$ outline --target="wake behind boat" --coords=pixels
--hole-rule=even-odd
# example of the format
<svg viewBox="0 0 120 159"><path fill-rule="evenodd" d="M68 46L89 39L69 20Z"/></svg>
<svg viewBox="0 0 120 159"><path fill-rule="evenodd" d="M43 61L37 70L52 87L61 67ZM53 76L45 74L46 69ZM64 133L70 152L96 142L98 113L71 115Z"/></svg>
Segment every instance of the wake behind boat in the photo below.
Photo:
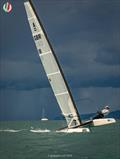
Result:
<svg viewBox="0 0 120 159"><path fill-rule="evenodd" d="M64 132L62 131L69 132L88 132L90 131L89 128L85 128L82 126L92 124L95 126L101 125L105 125L110 123L114 123L115 121L115 119L107 118L109 119L98 119L102 117L99 116L98 118L92 118L91 120L84 122L82 121L78 112L77 107L75 103L72 95L66 80L65 79L63 72L57 58L53 49L51 43L50 43L44 28L41 22L31 1L31 0L28 1L24 3L24 4L27 15L28 20L34 41L40 58L45 71L48 79L53 91L55 97L59 105L63 115L65 118L67 123L67 127L59 130L57 131Z"/></svg>
<svg viewBox="0 0 120 159"><path fill-rule="evenodd" d="M50 130L46 129L32 129L29 131L36 133L41 133L50 132Z"/></svg>

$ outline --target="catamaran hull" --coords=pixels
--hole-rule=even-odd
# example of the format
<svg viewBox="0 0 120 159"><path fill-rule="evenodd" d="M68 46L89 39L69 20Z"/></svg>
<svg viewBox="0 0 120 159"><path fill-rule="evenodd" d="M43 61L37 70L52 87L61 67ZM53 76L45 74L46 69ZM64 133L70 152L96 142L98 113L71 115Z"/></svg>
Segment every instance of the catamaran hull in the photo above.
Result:
<svg viewBox="0 0 120 159"><path fill-rule="evenodd" d="M46 118L42 118L41 121L48 121L48 119Z"/></svg>
<svg viewBox="0 0 120 159"><path fill-rule="evenodd" d="M100 126L114 123L117 121L113 118L105 118L103 119L95 119L92 121L92 125L95 126Z"/></svg>
<svg viewBox="0 0 120 159"><path fill-rule="evenodd" d="M89 128L83 128L80 127L76 128L67 128L55 131L57 132L70 133L83 133L90 132Z"/></svg>
<svg viewBox="0 0 120 159"><path fill-rule="evenodd" d="M96 119L90 120L83 122L81 126L99 126L111 124L116 123L116 120L113 118L99 118L101 119Z"/></svg>

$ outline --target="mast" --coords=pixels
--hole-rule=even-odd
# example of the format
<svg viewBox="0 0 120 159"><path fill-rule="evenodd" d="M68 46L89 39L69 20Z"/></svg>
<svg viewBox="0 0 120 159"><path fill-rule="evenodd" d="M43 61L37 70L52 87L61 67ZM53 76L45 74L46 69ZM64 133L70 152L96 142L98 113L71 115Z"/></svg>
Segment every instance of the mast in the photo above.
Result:
<svg viewBox="0 0 120 159"><path fill-rule="evenodd" d="M67 122L68 128L72 128L81 125L81 120L77 109L70 90L66 81L62 70L56 56L54 51L50 43L45 30L41 22L31 1L31 0L28 1L24 3L24 4L27 15L28 20L34 41L40 58L45 71L51 86L54 94L64 116Z"/></svg>
<svg viewBox="0 0 120 159"><path fill-rule="evenodd" d="M42 112L42 118L46 117L45 116L45 111L43 107Z"/></svg>

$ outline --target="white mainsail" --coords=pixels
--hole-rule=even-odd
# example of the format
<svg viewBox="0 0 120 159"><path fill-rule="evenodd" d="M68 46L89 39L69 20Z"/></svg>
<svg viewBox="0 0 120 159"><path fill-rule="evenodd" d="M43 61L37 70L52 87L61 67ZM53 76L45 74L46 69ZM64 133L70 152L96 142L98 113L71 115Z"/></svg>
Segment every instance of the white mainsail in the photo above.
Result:
<svg viewBox="0 0 120 159"><path fill-rule="evenodd" d="M77 109L70 91L65 79L62 71L59 64L52 47L47 37L46 33L38 16L37 15L35 10L30 0L24 3L24 4L27 15L33 38L40 58L45 71L51 86L58 103L65 118L67 122L68 128L71 128L76 127L81 125L81 121Z"/></svg>

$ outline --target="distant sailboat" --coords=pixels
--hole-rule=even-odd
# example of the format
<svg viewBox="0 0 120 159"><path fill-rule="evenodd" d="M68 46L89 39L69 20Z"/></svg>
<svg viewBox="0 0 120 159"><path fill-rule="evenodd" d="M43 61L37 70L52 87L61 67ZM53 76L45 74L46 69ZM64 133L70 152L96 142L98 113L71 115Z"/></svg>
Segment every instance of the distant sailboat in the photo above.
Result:
<svg viewBox="0 0 120 159"><path fill-rule="evenodd" d="M43 107L42 112L42 116L41 121L47 121L49 119L45 117L45 109Z"/></svg>
<svg viewBox="0 0 120 159"><path fill-rule="evenodd" d="M99 125L103 125L113 123L115 122L115 119L111 118L101 119L97 119L91 120L84 122L82 122L75 103L70 90L66 81L64 75L57 58L51 45L48 39L47 35L41 22L39 18L31 1L31 0L28 1L24 3L26 12L27 14L28 21L31 29L32 34L38 53L45 71L54 94L62 112L66 120L67 124L67 126L58 131L65 132L88 132L90 131L89 128L82 127L85 125L92 124L95 126Z"/></svg>

